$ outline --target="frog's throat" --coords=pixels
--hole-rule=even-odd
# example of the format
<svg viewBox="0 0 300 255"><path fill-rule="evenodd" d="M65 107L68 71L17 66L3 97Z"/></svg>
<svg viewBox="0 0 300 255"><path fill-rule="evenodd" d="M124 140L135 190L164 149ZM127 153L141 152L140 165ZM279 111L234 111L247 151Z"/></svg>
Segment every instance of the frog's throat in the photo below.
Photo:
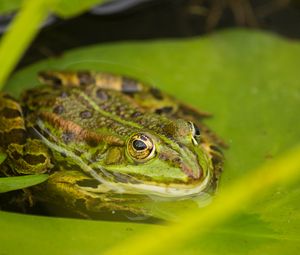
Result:
<svg viewBox="0 0 300 255"><path fill-rule="evenodd" d="M90 190L96 193L106 192L110 191L114 193L121 194L136 194L153 195L172 198L193 196L198 194L202 192L209 186L211 179L211 172L208 170L203 172L207 173L206 174L201 181L196 184L174 184L148 183L143 182L139 183L130 183L114 182L106 180L103 176L99 175L95 170L88 165L78 156L75 153L53 143L43 136L38 130L34 128L35 132L43 142L50 148L60 153L64 153L68 157L73 158L84 173L90 176L99 182L99 188ZM99 169L104 175L108 171L101 167ZM40 121L37 125L43 125Z"/></svg>

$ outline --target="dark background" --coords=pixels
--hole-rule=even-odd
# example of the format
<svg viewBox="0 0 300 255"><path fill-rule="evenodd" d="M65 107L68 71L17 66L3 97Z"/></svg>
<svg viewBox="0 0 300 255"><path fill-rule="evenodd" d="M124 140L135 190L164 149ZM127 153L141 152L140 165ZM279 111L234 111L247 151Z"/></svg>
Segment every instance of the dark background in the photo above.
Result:
<svg viewBox="0 0 300 255"><path fill-rule="evenodd" d="M45 24L18 66L20 68L44 58L59 56L66 50L91 44L128 40L141 40L159 38L179 38L203 35L219 29L231 27L247 27L267 30L287 37L296 39L300 38L300 1L295 0L193 0L117 0L100 7L96 7L89 11L72 19L64 20L51 16ZM0 18L0 26L5 27L11 19L10 14Z"/></svg>

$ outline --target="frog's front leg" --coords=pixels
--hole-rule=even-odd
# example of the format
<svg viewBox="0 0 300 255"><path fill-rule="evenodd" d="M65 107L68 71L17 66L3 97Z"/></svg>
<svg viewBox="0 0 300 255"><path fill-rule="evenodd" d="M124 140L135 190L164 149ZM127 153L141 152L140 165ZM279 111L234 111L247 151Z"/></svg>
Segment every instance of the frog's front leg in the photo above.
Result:
<svg viewBox="0 0 300 255"><path fill-rule="evenodd" d="M76 213L82 217L87 218L97 218L97 214L109 210L120 210L124 211L128 210L133 211L127 205L129 199L123 196L113 197L113 194L108 191L106 187L97 180L90 177L76 170L63 170L63 164L59 165L60 170L51 174L48 180L40 185L33 187L34 196L36 200L46 204L54 204L61 209L68 209L68 210ZM136 209L135 213L143 213L143 209ZM130 202L136 202L135 200Z"/></svg>
<svg viewBox="0 0 300 255"><path fill-rule="evenodd" d="M0 96L0 148L7 154L7 158L5 162L16 174L28 174L43 173L52 167L50 160L50 156L47 147L39 140L31 136L27 129L21 106L18 102L7 94L1 93Z"/></svg>

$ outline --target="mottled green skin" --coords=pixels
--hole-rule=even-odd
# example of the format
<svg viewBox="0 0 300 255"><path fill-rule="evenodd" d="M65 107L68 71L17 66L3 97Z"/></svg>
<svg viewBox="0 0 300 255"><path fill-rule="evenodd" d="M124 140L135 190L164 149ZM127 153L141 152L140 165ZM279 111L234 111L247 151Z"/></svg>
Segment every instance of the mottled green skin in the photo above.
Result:
<svg viewBox="0 0 300 255"><path fill-rule="evenodd" d="M46 84L25 92L20 101L21 108L18 103L4 95L0 99L0 111L4 113L0 120L0 146L9 154L5 164L12 170L6 171L6 175L28 174L46 172L51 175L48 181L31 189L32 199L56 204L60 204L83 215L91 215L90 212L97 212L103 209L131 211L137 213L147 214L142 208L133 206L141 201L144 194L149 194L166 197L182 197L186 195L179 190L189 189L197 189L203 182L207 182L200 191L214 190L222 165L222 155L217 146L221 142L203 125L202 120L206 115L187 106L158 90L132 79L108 74L81 72L48 72L41 75L42 82ZM132 136L142 134L149 138L154 147L152 158L139 160L130 154ZM201 135L197 136L189 121L200 127ZM188 191L189 195L197 195L197 192ZM139 188L146 184L147 188ZM169 188L173 191L163 191Z"/></svg>

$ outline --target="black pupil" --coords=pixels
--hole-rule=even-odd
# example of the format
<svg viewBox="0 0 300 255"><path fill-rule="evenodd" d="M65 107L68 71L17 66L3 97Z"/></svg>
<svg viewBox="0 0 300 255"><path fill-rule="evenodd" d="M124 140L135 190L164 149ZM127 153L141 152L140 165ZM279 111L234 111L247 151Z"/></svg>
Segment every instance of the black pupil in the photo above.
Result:
<svg viewBox="0 0 300 255"><path fill-rule="evenodd" d="M194 124L195 136L200 136L200 130L194 123L193 126Z"/></svg>
<svg viewBox="0 0 300 255"><path fill-rule="evenodd" d="M133 143L133 147L137 150L143 150L147 148L147 146L143 141L139 140L135 140Z"/></svg>

